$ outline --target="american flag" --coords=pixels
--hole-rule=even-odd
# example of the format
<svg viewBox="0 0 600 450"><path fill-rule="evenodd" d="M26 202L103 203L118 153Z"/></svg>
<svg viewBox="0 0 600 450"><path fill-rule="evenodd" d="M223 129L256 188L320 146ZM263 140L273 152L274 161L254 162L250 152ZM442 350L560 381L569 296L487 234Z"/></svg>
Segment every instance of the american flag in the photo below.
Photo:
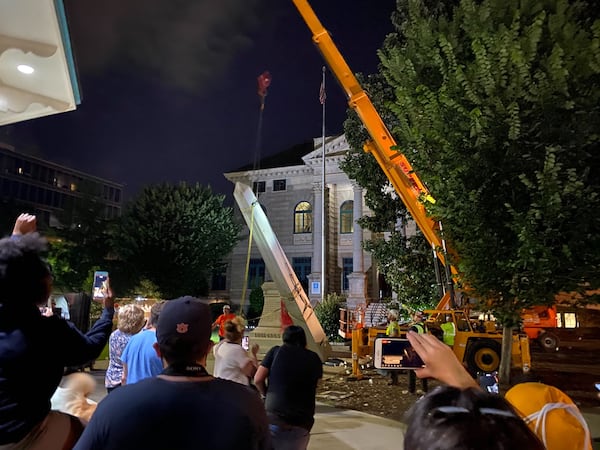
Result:
<svg viewBox="0 0 600 450"><path fill-rule="evenodd" d="M322 80L320 87L319 96L319 100L322 105L325 104L326 97L326 93L325 86L324 82Z"/></svg>

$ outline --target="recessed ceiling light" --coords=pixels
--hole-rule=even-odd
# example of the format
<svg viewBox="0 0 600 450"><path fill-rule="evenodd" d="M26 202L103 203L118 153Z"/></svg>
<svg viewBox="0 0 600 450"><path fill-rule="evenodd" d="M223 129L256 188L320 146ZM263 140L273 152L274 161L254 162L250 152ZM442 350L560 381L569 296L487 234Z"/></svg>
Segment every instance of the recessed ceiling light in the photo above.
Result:
<svg viewBox="0 0 600 450"><path fill-rule="evenodd" d="M31 74L34 72L34 68L28 65L22 64L20 65L18 65L17 68L21 73L27 74Z"/></svg>

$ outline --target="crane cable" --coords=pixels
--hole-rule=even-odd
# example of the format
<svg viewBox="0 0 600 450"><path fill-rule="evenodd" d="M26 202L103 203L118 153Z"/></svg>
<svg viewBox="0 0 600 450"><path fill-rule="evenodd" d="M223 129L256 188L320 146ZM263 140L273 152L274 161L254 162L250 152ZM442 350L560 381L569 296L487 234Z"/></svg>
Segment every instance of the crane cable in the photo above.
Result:
<svg viewBox="0 0 600 450"><path fill-rule="evenodd" d="M270 85L271 81L271 74L267 70L257 77L258 87L258 93L260 101L255 150L253 166L253 173L260 168L260 154L262 143L262 138L263 116L265 104L265 100L267 95L267 89ZM240 312L243 313L244 308L249 275L249 268L250 262L254 221L254 209L258 204L258 202L254 202L251 206L251 218L249 230L249 234L245 269L244 280L242 288L242 294L240 304ZM257 187L255 194L258 199L259 193ZM258 188L258 183L255 184Z"/></svg>

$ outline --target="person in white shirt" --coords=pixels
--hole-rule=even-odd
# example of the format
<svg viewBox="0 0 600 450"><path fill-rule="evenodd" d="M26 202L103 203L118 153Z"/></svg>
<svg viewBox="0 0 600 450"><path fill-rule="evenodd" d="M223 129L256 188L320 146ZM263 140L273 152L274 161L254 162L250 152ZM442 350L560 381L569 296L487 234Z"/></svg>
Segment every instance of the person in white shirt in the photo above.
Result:
<svg viewBox="0 0 600 450"><path fill-rule="evenodd" d="M225 338L212 348L215 359L214 370L214 376L220 378L230 380L245 385L250 385L250 381L256 372L258 366L257 355L259 348L257 344L253 344L249 353L242 346L242 340L245 326L242 318L238 316L232 320L225 321Z"/></svg>

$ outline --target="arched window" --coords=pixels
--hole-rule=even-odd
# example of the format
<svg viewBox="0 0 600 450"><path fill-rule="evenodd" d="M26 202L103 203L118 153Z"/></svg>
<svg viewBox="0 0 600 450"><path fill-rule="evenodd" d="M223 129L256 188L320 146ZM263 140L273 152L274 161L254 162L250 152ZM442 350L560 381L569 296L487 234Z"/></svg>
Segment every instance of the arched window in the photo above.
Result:
<svg viewBox="0 0 600 450"><path fill-rule="evenodd" d="M353 232L353 222L354 224L353 215L353 203L352 199L347 201L343 202L340 208L340 234L348 234Z"/></svg>
<svg viewBox="0 0 600 450"><path fill-rule="evenodd" d="M305 233L312 233L312 226L313 220L312 207L310 203L305 201L300 201L296 206L294 212L294 234Z"/></svg>

